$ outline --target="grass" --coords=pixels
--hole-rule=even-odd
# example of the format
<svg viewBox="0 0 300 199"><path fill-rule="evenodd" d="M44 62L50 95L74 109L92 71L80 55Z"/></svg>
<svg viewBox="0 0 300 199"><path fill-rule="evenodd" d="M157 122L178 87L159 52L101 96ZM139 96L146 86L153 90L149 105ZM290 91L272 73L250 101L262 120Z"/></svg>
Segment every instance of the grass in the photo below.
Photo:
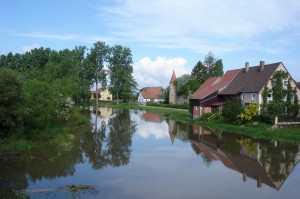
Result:
<svg viewBox="0 0 300 199"><path fill-rule="evenodd" d="M260 122L255 123L251 122L243 124L230 124L225 122L219 118L213 119L210 121L201 121L197 119L195 120L190 117L190 113L188 111L177 109L144 106L136 104L128 104L120 103L119 105L110 103L101 103L100 106L110 107L112 108L129 109L144 110L153 112L164 113L168 114L167 117L173 120L178 121L185 123L194 124L202 126L214 128L219 130L231 132L246 135L254 138L258 138L272 140L277 140L291 143L295 143L300 144L300 125L290 126L285 127L272 130L271 125L263 123L258 123Z"/></svg>

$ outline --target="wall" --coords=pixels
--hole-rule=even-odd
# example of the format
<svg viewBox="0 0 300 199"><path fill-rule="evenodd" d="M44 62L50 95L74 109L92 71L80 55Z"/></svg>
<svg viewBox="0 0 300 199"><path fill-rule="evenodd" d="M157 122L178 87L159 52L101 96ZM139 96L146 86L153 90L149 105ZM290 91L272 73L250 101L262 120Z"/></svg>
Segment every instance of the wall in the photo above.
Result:
<svg viewBox="0 0 300 199"><path fill-rule="evenodd" d="M170 84L169 87L169 103L172 104L176 104L176 88L174 84Z"/></svg>

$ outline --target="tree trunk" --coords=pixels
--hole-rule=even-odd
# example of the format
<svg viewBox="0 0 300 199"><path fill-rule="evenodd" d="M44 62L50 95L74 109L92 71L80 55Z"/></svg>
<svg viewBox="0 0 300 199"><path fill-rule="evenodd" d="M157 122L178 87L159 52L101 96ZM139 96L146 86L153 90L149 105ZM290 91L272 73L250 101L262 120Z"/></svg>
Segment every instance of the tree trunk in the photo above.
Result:
<svg viewBox="0 0 300 199"><path fill-rule="evenodd" d="M117 104L119 104L119 100L118 91L117 94Z"/></svg>

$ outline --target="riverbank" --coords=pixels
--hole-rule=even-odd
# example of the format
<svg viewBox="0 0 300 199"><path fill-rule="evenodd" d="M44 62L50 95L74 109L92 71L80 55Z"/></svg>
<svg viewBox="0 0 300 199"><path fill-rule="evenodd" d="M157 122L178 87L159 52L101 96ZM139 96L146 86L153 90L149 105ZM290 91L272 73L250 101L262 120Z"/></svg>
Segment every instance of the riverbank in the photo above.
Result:
<svg viewBox="0 0 300 199"><path fill-rule="evenodd" d="M129 109L142 110L160 113L168 114L168 118L173 120L182 122L184 123L193 124L225 131L241 134L255 138L259 138L263 139L283 141L285 142L294 143L300 144L300 125L296 125L283 127L273 130L271 129L272 125L262 123L254 122L256 123L251 122L243 124L229 124L219 119L214 120L207 122L192 119L189 112L186 110L176 109L157 107L150 107L142 105L132 104L126 104L122 103L118 105L110 103L101 103L100 106L105 107L117 108L122 109Z"/></svg>

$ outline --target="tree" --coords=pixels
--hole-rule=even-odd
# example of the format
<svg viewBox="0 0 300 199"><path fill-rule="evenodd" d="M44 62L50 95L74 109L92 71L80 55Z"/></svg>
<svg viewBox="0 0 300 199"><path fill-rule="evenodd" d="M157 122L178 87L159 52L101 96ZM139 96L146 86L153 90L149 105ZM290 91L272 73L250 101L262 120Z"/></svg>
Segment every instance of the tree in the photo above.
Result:
<svg viewBox="0 0 300 199"><path fill-rule="evenodd" d="M10 69L4 68L0 68L0 124L0 128L2 133L8 133L12 128L16 127L21 126L23 113L22 113L24 100L22 83L19 79L19 77L18 73Z"/></svg>
<svg viewBox="0 0 300 199"><path fill-rule="evenodd" d="M191 75L194 79L197 79L200 84L203 84L206 80L208 78L207 69L203 64L201 61L198 61L197 63L192 70Z"/></svg>
<svg viewBox="0 0 300 199"><path fill-rule="evenodd" d="M176 94L179 96L183 96L184 98L188 98L191 93L195 92L195 90L199 88L200 84L196 79L191 77L190 75L186 74L179 77L175 80L176 90Z"/></svg>
<svg viewBox="0 0 300 199"><path fill-rule="evenodd" d="M109 89L113 95L114 96L116 96L117 102L118 104L120 98L124 100L130 100L131 98L134 94L137 89L137 84L132 75L133 71L132 62L133 64L132 58L131 51L129 48L121 46L122 45L115 45L111 50L111 55L109 59L109 67L108 65L110 81Z"/></svg>
<svg viewBox="0 0 300 199"><path fill-rule="evenodd" d="M109 57L110 49L104 42L96 42L91 49L89 54L87 56L86 67L88 71L86 72L89 79L92 79L93 83L95 83L96 87L96 90L98 90L98 83L100 83L101 81L102 87L102 88L106 88L107 83L106 78L106 72L104 66ZM96 107L98 107L98 93L96 93Z"/></svg>
<svg viewBox="0 0 300 199"><path fill-rule="evenodd" d="M214 76L218 77L223 76L224 72L223 71L223 67L222 60L220 59L217 60L214 56L212 52L209 52L205 57L204 62L198 61L196 65L194 67L191 73L191 77L198 80L200 84L202 84L210 77L214 77Z"/></svg>
<svg viewBox="0 0 300 199"><path fill-rule="evenodd" d="M285 110L284 95L285 91L283 87L283 79L285 79L288 77L288 73L287 73L283 71L276 71L272 77L271 79L272 83L273 100L268 105L268 109L267 107L268 114L277 115L277 116L281 116L285 114Z"/></svg>

